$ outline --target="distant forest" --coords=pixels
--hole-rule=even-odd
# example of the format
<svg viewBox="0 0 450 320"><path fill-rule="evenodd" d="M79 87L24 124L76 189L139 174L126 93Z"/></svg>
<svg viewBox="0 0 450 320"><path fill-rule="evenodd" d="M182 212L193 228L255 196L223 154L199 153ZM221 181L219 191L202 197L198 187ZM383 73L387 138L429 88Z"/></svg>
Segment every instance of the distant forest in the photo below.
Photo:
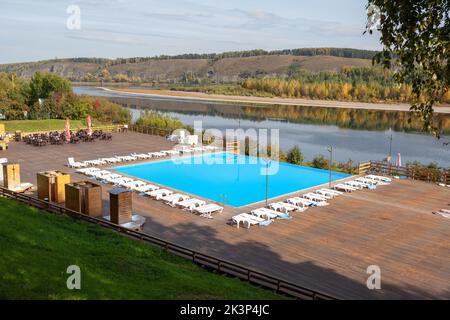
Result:
<svg viewBox="0 0 450 320"><path fill-rule="evenodd" d="M245 51L233 51L221 53L202 53L204 54L191 53L176 55L163 55L148 57L117 58L113 60L102 58L89 58L85 57L65 59L61 59L66 61L90 63L116 65L122 64L143 62L151 60L187 59L207 59L215 61L226 58L236 58L262 56L273 55L313 56L324 55L349 58L372 59L377 52L377 51L357 49L347 48L300 48L296 49L288 49L268 51L260 49L249 50Z"/></svg>

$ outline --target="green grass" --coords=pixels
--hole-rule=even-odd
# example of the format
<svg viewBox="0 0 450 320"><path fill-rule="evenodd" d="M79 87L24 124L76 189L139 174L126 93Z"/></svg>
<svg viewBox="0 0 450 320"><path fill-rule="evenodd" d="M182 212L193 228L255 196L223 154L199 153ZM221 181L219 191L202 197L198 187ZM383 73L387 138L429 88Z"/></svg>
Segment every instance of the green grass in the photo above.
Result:
<svg viewBox="0 0 450 320"><path fill-rule="evenodd" d="M284 297L233 278L218 275L203 269L187 260L165 252L159 248L127 238L110 230L85 222L74 220L66 216L56 216L8 199L0 198L0 299L279 299ZM69 265L78 265L81 269L81 290L69 290L66 286L67 275L66 270Z"/></svg>
<svg viewBox="0 0 450 320"><path fill-rule="evenodd" d="M5 124L6 131L11 132L19 131L26 132L51 131L62 131L65 126L65 119L46 119L44 120L18 120L4 121L0 121L1 124ZM71 130L76 130L86 128L86 120L71 120L70 123ZM93 126L102 124L97 121L93 120Z"/></svg>

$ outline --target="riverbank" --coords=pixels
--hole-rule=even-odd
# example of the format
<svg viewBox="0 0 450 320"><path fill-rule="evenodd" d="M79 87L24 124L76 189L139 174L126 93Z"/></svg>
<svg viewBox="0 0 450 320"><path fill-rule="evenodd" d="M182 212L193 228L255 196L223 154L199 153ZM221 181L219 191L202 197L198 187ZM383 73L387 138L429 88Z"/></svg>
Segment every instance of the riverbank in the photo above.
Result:
<svg viewBox="0 0 450 320"><path fill-rule="evenodd" d="M369 103L359 102L352 102L302 99L298 98L268 98L262 97L240 96L227 95L209 94L198 92L175 91L171 90L143 89L119 88L109 89L111 88L99 87L102 89L111 93L124 94L143 97L147 96L152 97L158 97L185 100L209 101L235 103L246 103L272 105L297 105L315 107L342 108L351 109L381 110L386 111L409 111L410 105L406 104ZM450 114L450 106L443 106L434 108L436 113Z"/></svg>

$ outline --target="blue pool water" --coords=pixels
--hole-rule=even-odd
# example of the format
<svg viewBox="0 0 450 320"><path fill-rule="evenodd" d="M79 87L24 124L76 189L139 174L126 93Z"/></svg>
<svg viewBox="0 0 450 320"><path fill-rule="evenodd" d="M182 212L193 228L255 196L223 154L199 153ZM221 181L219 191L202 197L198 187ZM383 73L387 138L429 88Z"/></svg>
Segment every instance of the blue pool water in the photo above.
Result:
<svg viewBox="0 0 450 320"><path fill-rule="evenodd" d="M226 153L215 153L202 155L175 160L169 160L133 165L114 168L115 171L169 187L184 192L196 195L225 204L238 207L265 200L266 196L266 170L268 170L268 199L329 182L329 171L279 162L270 160L268 168L264 159ZM349 176L348 174L332 172L332 181L338 180Z"/></svg>

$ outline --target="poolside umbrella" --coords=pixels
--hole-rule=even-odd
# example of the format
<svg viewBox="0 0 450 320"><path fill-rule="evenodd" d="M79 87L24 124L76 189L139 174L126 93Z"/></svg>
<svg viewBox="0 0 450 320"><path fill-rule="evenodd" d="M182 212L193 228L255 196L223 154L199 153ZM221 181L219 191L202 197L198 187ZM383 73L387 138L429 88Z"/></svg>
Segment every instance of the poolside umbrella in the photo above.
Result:
<svg viewBox="0 0 450 320"><path fill-rule="evenodd" d="M92 124L91 117L92 116L88 115L86 120L87 126L87 133L90 137L92 134Z"/></svg>
<svg viewBox="0 0 450 320"><path fill-rule="evenodd" d="M397 167L401 167L402 166L401 159L401 155L399 152L397 155L397 159L396 163Z"/></svg>
<svg viewBox="0 0 450 320"><path fill-rule="evenodd" d="M70 132L70 123L69 118L66 118L64 133L65 133L66 141L68 141L69 142L71 137Z"/></svg>

